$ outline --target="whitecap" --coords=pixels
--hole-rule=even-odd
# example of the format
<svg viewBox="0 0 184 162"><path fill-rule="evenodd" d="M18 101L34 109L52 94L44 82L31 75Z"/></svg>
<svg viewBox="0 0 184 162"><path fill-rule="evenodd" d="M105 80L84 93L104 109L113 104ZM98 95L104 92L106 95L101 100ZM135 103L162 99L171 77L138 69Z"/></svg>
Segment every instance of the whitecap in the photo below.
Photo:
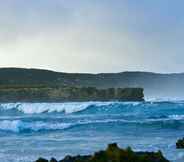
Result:
<svg viewBox="0 0 184 162"><path fill-rule="evenodd" d="M91 106L101 107L103 106L116 105L114 104L125 105L136 106L141 103L137 102L69 102L67 103L5 103L0 105L0 109L3 110L12 110L14 109L26 114L37 114L46 112L50 113L55 112L63 112L67 114L83 111Z"/></svg>

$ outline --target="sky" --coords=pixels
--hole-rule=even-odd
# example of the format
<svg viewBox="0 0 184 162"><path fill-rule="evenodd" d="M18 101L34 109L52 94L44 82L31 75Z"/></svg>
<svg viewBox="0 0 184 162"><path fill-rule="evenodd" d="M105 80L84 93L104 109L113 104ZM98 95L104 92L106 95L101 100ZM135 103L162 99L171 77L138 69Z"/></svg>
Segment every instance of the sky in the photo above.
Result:
<svg viewBox="0 0 184 162"><path fill-rule="evenodd" d="M166 73L180 72L184 72L184 12L183 8L184 4L184 0L177 0L175 1L167 0L90 0L2 0L0 2L0 67L19 67L49 69L57 71L68 72L96 73L109 72L136 71L146 71Z"/></svg>

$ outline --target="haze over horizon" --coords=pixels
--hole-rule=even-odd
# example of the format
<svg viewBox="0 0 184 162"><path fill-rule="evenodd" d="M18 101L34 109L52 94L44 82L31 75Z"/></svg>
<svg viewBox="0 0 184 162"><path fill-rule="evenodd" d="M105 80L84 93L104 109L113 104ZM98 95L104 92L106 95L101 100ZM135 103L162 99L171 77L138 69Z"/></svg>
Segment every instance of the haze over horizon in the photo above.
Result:
<svg viewBox="0 0 184 162"><path fill-rule="evenodd" d="M148 71L160 73L176 73L183 72L184 66L183 62L184 56L184 48L183 44L184 40L184 24L183 9L184 1L179 1L176 2L167 0L159 1L160 0L150 1L142 0L137 3L136 1L118 0L115 2L112 0L96 0L92 1L84 0L72 0L68 1L62 0L32 0L28 1L22 0L8 0L0 2L0 67L11 67L32 68L47 69L62 72L103 73L112 72L135 71Z"/></svg>

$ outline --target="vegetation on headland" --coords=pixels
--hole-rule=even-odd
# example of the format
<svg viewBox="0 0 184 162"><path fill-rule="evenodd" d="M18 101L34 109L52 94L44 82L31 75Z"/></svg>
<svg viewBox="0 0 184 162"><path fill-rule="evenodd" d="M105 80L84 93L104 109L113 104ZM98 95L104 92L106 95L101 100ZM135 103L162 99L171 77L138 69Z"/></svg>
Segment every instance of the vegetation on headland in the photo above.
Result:
<svg viewBox="0 0 184 162"><path fill-rule="evenodd" d="M23 102L55 102L76 101L109 101L113 100L122 101L143 101L144 99L143 89L141 88L118 88L98 89L94 87L81 87L61 86L63 87L55 86L47 86L41 85L30 87L32 86L26 86L23 85L19 86L8 86L4 87L0 86L0 101L3 102L18 102L16 101Z"/></svg>
<svg viewBox="0 0 184 162"><path fill-rule="evenodd" d="M118 147L116 143L112 144L110 144L105 151L100 151L93 154L95 155L79 156L81 155L75 156L67 156L62 160L58 161L52 157L50 161L46 159L42 158L40 158L35 162L169 162L162 154L160 151L156 152L135 152L129 147L126 149L122 149Z"/></svg>

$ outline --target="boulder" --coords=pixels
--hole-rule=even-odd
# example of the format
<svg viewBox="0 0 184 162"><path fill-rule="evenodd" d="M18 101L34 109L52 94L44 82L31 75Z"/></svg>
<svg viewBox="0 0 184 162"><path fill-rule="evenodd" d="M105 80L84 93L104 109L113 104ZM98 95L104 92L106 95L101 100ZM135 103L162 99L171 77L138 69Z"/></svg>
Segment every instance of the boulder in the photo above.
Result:
<svg viewBox="0 0 184 162"><path fill-rule="evenodd" d="M43 158L39 158L39 159L34 162L50 162L48 160Z"/></svg>
<svg viewBox="0 0 184 162"><path fill-rule="evenodd" d="M51 157L50 162L56 162L58 161L54 158L52 158Z"/></svg>
<svg viewBox="0 0 184 162"><path fill-rule="evenodd" d="M184 137L183 139L179 139L176 143L176 148L179 149L184 149Z"/></svg>

